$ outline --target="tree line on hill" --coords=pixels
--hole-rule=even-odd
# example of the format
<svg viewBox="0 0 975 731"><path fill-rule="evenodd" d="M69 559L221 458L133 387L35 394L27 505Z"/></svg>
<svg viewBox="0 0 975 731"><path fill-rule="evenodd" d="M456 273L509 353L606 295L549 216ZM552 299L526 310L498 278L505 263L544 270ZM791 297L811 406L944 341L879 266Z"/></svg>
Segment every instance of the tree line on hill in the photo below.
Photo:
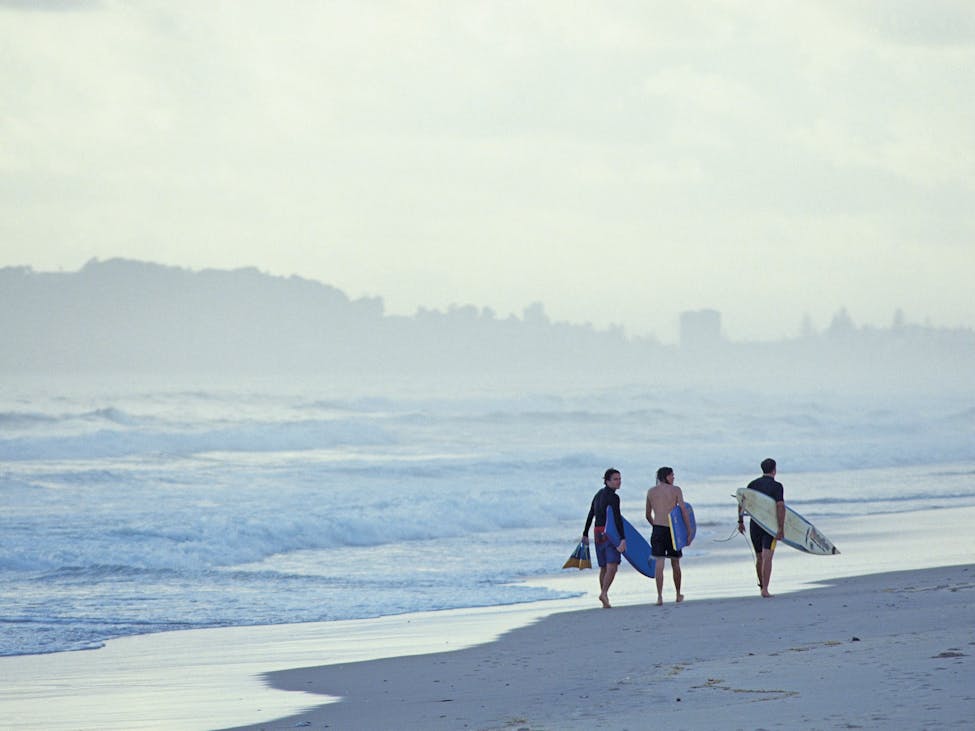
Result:
<svg viewBox="0 0 975 731"><path fill-rule="evenodd" d="M89 372L221 373L264 374L309 372L373 378L392 373L404 378L477 375L484 379L617 384L621 383L802 388L888 384L893 388L953 385L971 387L975 332L908 325L899 314L889 329L857 328L843 309L825 331L817 332L806 322L798 337L769 343L736 343L717 338L694 347L663 345L653 337L627 337L621 327L604 328L550 321L541 303L531 304L520 317L499 318L491 309L454 305L446 311L421 309L413 316L386 315L381 298L351 299L335 287L298 277L275 277L252 269L194 271L144 262L116 259L91 261L77 272L38 272L26 267L0 268L0 371L12 372L84 373Z"/></svg>

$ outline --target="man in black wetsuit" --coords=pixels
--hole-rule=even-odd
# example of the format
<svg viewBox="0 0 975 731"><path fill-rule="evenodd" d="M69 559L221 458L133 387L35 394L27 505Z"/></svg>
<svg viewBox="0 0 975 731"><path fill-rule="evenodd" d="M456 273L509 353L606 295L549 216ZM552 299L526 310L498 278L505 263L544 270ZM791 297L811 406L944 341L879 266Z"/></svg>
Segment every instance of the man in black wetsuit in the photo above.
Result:
<svg viewBox="0 0 975 731"><path fill-rule="evenodd" d="M762 597L768 598L773 596L768 591L772 568L772 561L776 540L781 540L784 536L785 509L783 484L775 480L777 464L773 458L766 458L761 464L763 476L752 481L746 486L772 498L776 504L776 515L778 531L774 537L757 524L754 519L750 519L750 536L756 555L756 568ZM744 534L743 516L739 506L738 529L740 533Z"/></svg>
<svg viewBox="0 0 975 731"><path fill-rule="evenodd" d="M604 487L597 492L593 498L582 536L582 542L589 544L588 531L595 520L594 534L597 562L600 568L599 580L600 586L599 598L604 608L611 608L608 596L608 591L615 577L621 559L621 555L626 549L626 544L619 499L617 492L621 485L621 475L618 470L611 468L604 473ZM618 548L612 544L605 532L607 507L613 507L614 522L621 540Z"/></svg>

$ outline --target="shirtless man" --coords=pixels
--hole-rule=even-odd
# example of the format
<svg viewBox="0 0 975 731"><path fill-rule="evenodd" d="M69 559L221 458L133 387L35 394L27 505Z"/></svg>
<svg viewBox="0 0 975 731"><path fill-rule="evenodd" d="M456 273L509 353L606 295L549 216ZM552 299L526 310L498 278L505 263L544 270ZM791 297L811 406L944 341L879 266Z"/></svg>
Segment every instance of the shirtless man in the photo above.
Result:
<svg viewBox="0 0 975 731"><path fill-rule="evenodd" d="M669 467L660 467L657 472L657 484L648 490L646 501L646 519L653 526L650 543L652 555L657 561L655 576L658 596L656 602L658 606L663 604L663 571L666 558L670 558L676 593L676 601L681 603L685 597L681 593L682 574L679 562L683 551L674 551L669 521L669 514L675 506L680 506L683 518L690 534L690 520L680 487L674 484L674 470Z"/></svg>

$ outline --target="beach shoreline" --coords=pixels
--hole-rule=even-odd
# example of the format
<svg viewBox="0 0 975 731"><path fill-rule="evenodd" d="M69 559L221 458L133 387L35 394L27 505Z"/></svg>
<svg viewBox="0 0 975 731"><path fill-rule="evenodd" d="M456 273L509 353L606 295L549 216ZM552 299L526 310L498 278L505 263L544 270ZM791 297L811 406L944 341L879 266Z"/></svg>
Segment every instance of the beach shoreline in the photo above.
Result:
<svg viewBox="0 0 975 731"><path fill-rule="evenodd" d="M706 600L661 606L637 605L558 612L508 632L496 640L457 651L283 670L263 676L276 689L341 698L284 718L234 727L235 731L269 731L295 727L367 729L584 729L603 723L619 729L658 728L967 728L975 714L975 563L955 566L842 578L820 586L763 600L757 596Z"/></svg>
<svg viewBox="0 0 975 731"><path fill-rule="evenodd" d="M10 729L175 730L323 728L382 728L559 729L588 728L609 717L613 728L644 729L651 714L672 728L707 728L729 703L736 706L733 717L721 717L721 728L967 728L975 714L975 634L975 565L956 560L950 566L905 566L906 570L811 581L803 587L782 573L774 599L762 600L754 587L736 596L705 596L674 605L666 587L664 607L652 606L645 579L630 571L618 577L612 610L598 609L593 572L565 572L559 579L588 587L583 595L572 599L332 622L180 631L115 639L100 650L0 658L0 711ZM741 565L739 578L755 569ZM842 701L852 689L856 702Z"/></svg>
<svg viewBox="0 0 975 731"><path fill-rule="evenodd" d="M307 722L323 727L335 713L345 713L358 691L328 680L332 672L320 666L369 668L367 678L394 659L410 667L409 677L395 676L393 686L405 681L402 697L423 706L421 686L409 686L410 678L430 676L445 656L452 662L481 646L491 653L525 631L524 645L532 655L546 659L541 675L572 680L571 696L594 698L606 695L596 690L605 677L593 670L600 651L584 647L554 651L552 637L534 638L530 628L561 623L570 614L579 625L568 630L573 636L599 632L615 638L617 623L629 643L619 651L626 657L663 622L671 635L639 650L640 661L617 679L616 702L628 707L630 684L657 686L660 679L646 674L692 678L684 656L656 662L657 643L673 646L729 615L741 623L748 612L768 612L787 648L744 644L720 631L702 633L704 648L693 655L695 668L714 667L703 681L729 680L748 651L822 662L837 645L849 642L856 630L825 633L807 643L821 651L803 650L803 631L779 622L800 596L828 607L834 625L878 613L893 625L891 637L911 638L913 615L897 611L899 604L868 606L886 596L965 597L966 621L944 626L938 653L959 651L960 671L969 672L975 601L970 591L905 593L904 586L971 584L958 571L971 575L971 542L966 531L975 516L975 506L918 512L895 532L869 526L856 516L829 521L829 533L844 553L826 558L791 550L777 552L772 583L776 598L762 602L754 582L754 563L742 537L729 544L706 540L699 549L688 549L684 572L685 603L675 607L669 567L665 583L665 607L653 607L654 584L625 565L610 592L614 610L598 610L596 571L563 571L526 580L572 598L323 622L196 629L117 638L97 650L0 657L0 715L11 730L43 728L47 731L207 731L222 728L280 729ZM591 718L581 707L569 714L565 689L547 697L540 689L538 704L517 716L531 721L515 728L571 728ZM277 671L295 672L314 667L300 692L281 690ZM444 725L449 728L505 728L506 718L474 715L470 721ZM331 727L383 728L385 720L365 714ZM904 546L926 545L937 534L938 554L904 553ZM739 661L714 656L707 643L737 651ZM440 714L464 705L456 700L431 699ZM971 710L971 696L954 695L951 702ZM775 697L726 691L733 698L752 697L771 702ZM486 683L488 687L510 683L503 672ZM690 708L683 697L675 728ZM764 687L757 684L726 686L742 691ZM902 693L913 692L908 678L901 677ZM388 727L427 727L427 719L412 726L395 723ZM756 718L750 728L774 725ZM631 718L629 728L646 727ZM811 678L796 680L802 690ZM879 577L899 577L894 585ZM614 718L620 711L615 706L607 710ZM326 707L330 700L349 699ZM920 667L930 658L919 656Z"/></svg>

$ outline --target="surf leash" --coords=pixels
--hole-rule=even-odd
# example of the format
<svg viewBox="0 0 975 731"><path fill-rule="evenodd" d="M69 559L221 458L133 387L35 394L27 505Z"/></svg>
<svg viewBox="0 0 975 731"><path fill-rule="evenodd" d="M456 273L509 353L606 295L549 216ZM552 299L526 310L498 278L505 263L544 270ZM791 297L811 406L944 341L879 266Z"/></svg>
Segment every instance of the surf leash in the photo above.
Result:
<svg viewBox="0 0 975 731"><path fill-rule="evenodd" d="M732 540L735 536L738 531L736 523L736 525L729 537L725 539L721 539L713 538L711 542L728 542Z"/></svg>

